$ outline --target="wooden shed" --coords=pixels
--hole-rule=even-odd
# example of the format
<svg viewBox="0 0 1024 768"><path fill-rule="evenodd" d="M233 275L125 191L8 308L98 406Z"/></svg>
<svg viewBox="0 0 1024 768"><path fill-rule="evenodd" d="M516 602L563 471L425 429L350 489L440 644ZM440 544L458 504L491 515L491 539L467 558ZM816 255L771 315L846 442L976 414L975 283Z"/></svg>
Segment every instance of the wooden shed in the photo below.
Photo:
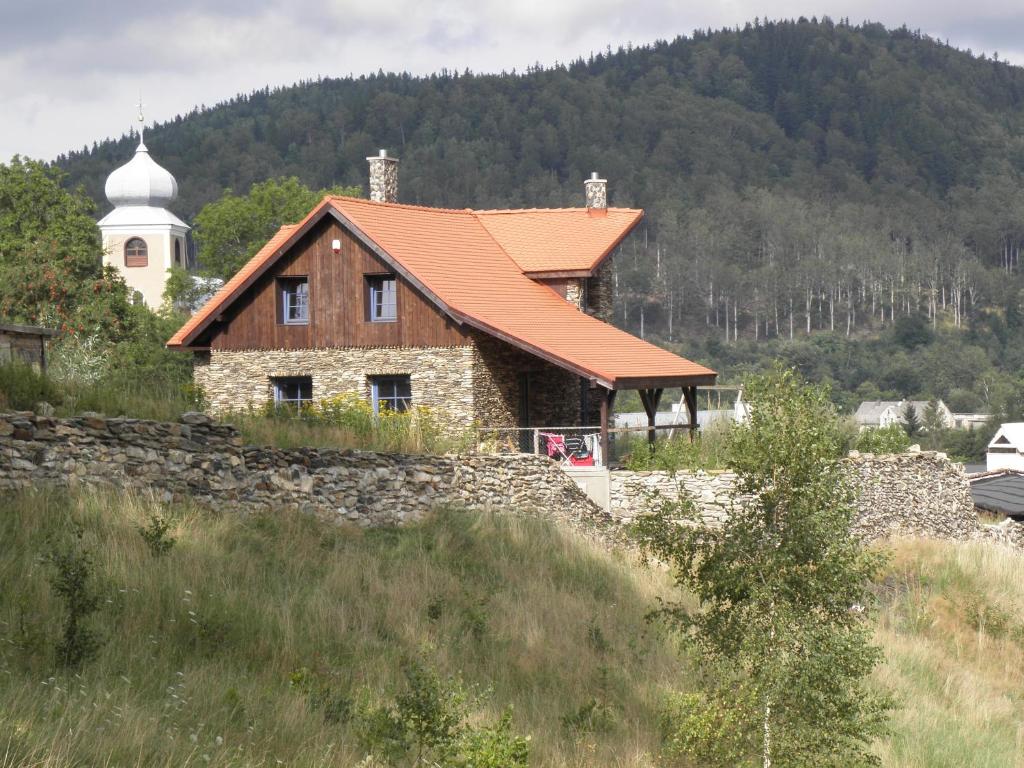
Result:
<svg viewBox="0 0 1024 768"><path fill-rule="evenodd" d="M16 359L31 366L39 372L45 372L47 365L47 340L57 335L58 331L46 327L0 323L0 365Z"/></svg>

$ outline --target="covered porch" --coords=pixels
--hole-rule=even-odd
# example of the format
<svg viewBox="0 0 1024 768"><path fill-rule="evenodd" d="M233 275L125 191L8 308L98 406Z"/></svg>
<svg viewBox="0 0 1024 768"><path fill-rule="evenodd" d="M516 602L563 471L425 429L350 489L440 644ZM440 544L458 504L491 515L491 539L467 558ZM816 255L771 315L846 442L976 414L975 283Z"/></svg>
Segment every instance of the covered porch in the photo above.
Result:
<svg viewBox="0 0 1024 768"><path fill-rule="evenodd" d="M536 409L535 402L550 394L540 382L526 375L519 375L517 394L519 419L516 426L482 426L477 429L480 449L547 455L569 466L610 467L620 456L621 451L636 447L637 438L642 438L654 451L659 438L695 440L699 429L698 408L699 388L714 385L715 373L697 375L660 377L644 379L621 379L606 387L590 379L578 378L579 403L569 406L576 418L569 418L565 409L561 409L561 419L549 409ZM647 421L643 425L615 426L613 415L619 392L637 391ZM672 400L679 398L678 410L671 423L659 423L658 412L667 391L672 393Z"/></svg>

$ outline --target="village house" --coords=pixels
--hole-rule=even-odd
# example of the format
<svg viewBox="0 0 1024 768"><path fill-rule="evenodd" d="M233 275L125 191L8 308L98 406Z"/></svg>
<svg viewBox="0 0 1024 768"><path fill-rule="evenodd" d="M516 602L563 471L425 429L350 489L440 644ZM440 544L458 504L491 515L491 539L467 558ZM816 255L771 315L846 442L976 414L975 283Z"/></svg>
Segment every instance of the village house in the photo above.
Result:
<svg viewBox="0 0 1024 768"><path fill-rule="evenodd" d="M370 200L327 196L300 223L284 226L169 342L169 346L195 354L195 379L215 412L258 407L269 401L299 405L351 392L367 399L376 411L426 405L454 428L479 426L510 429L600 424L602 454L607 456L609 416L618 390L639 389L652 428L663 389L683 387L691 428L696 429L696 387L715 383L715 372L611 326L612 295L607 257L642 219L642 210L607 207L607 183L595 174L585 182L584 208L501 210L440 209L397 203L398 161L383 151L370 159Z"/></svg>
<svg viewBox="0 0 1024 768"><path fill-rule="evenodd" d="M924 417L930 406L929 401L917 401L901 400L899 401L865 401L861 403L854 415L855 421L861 430L869 428L883 428L896 424L903 425L906 421L907 406L912 406L919 422L923 423ZM942 400L936 400L937 414L943 427L949 429L956 427L954 415Z"/></svg>

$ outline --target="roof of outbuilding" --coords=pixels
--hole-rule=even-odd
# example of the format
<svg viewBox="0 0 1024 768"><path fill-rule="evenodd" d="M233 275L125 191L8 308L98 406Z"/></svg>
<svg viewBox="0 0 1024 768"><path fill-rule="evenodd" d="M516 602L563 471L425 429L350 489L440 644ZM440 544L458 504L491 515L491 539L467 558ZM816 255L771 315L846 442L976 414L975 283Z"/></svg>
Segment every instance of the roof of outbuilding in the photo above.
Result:
<svg viewBox="0 0 1024 768"><path fill-rule="evenodd" d="M975 506L989 511L996 512L1016 517L1024 516L1024 474L1010 471L984 475L970 480L970 492Z"/></svg>
<svg viewBox="0 0 1024 768"><path fill-rule="evenodd" d="M559 225L538 224L546 212L529 210L520 215L381 203L356 198L328 197L301 223L281 230L239 273L170 340L169 346L186 346L243 291L246 285L278 258L317 216L331 213L453 318L610 387L622 388L644 382L645 386L676 385L684 380L710 384L715 372L635 337L578 310L547 287L526 276L524 266L543 266L540 255L546 247L553 253L549 265L597 263L632 229L642 212L622 217L616 212L604 217L591 216L586 209L561 209L550 212ZM530 247L530 240L542 237L548 231L551 240L565 240L568 246L541 241ZM577 262L566 261L573 243L583 255ZM517 253L521 264L502 244ZM512 225L521 221L522 232Z"/></svg>

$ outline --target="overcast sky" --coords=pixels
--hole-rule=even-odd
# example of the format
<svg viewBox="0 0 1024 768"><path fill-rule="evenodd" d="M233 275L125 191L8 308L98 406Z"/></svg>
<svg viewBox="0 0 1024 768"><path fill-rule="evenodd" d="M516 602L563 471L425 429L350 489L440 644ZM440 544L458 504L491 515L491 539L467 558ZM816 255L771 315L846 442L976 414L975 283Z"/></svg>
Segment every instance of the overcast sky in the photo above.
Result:
<svg viewBox="0 0 1024 768"><path fill-rule="evenodd" d="M167 120L199 104L209 105L262 86L291 84L297 80L392 70L424 74L442 68L491 72L568 60L629 42L639 44L691 33L693 29L739 25L759 15L777 19L816 15L909 26L956 45L1024 64L1024 4L1019 0L844 0L815 5L795 0L702 0L478 0L462 3L443 0L195 0L0 0L0 162L17 154L44 159L126 131L135 117L134 105L141 91L147 123Z"/></svg>

